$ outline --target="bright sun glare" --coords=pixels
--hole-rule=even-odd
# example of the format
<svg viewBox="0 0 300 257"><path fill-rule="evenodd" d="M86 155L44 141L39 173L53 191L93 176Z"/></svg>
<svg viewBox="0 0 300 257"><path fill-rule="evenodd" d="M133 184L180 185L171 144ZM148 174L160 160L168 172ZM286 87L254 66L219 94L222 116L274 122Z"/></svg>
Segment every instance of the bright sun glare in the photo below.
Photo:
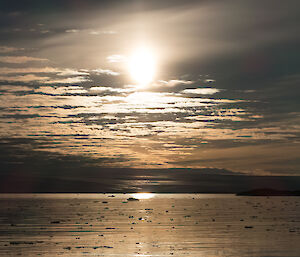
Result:
<svg viewBox="0 0 300 257"><path fill-rule="evenodd" d="M128 65L129 71L132 77L139 85L140 86L145 86L149 84L153 79L155 74L155 58L153 52L148 48L142 47L140 48L139 48L130 56Z"/></svg>
<svg viewBox="0 0 300 257"><path fill-rule="evenodd" d="M152 193L133 193L135 194L131 194L131 196L137 199L149 199L154 197L156 195Z"/></svg>

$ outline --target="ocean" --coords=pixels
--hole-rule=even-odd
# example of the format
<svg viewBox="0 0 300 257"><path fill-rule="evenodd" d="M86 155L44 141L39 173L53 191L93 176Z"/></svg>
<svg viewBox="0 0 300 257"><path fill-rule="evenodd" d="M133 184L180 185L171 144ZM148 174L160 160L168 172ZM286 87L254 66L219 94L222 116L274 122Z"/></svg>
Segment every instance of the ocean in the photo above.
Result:
<svg viewBox="0 0 300 257"><path fill-rule="evenodd" d="M238 196L227 194L147 194L0 194L0 256L140 256L240 256L300 256L300 197L258 197Z"/></svg>

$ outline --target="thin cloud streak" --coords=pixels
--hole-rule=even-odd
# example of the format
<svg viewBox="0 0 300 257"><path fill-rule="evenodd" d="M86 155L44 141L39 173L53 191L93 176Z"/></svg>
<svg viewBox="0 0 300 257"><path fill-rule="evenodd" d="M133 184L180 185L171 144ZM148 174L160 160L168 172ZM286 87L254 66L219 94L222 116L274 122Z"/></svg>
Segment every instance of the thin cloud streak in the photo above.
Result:
<svg viewBox="0 0 300 257"><path fill-rule="evenodd" d="M102 69L98 68L100 69L95 69L91 71L97 74L102 74L114 76L119 76L120 74L121 73L117 72L107 69Z"/></svg>
<svg viewBox="0 0 300 257"><path fill-rule="evenodd" d="M89 73L87 72L74 70L72 69L62 69L50 67L41 67L43 68L36 67L16 68L12 68L2 67L4 68L0 68L0 73L3 75L12 74L16 74L23 73L21 74L34 73L55 73L61 76L78 75L89 75Z"/></svg>
<svg viewBox="0 0 300 257"><path fill-rule="evenodd" d="M9 53L19 51L23 51L24 49L25 48L20 48L5 46L0 46L0 53Z"/></svg>
<svg viewBox="0 0 300 257"><path fill-rule="evenodd" d="M194 89L186 89L182 91L183 93L192 94L197 94L210 95L220 92L220 90L215 88L198 88Z"/></svg>
<svg viewBox="0 0 300 257"><path fill-rule="evenodd" d="M173 87L180 85L189 85L195 82L191 81L183 80L176 79L173 79L173 80L166 81L162 80L160 80L156 83L154 83L154 86L158 86Z"/></svg>
<svg viewBox="0 0 300 257"><path fill-rule="evenodd" d="M121 55L114 54L116 55L113 55L106 57L107 61L111 63L120 63L125 62L127 58L125 56Z"/></svg>
<svg viewBox="0 0 300 257"><path fill-rule="evenodd" d="M48 59L42 58L33 57L25 56L0 56L0 62L7 63L20 64L30 62L38 62L43 61L41 62L48 61Z"/></svg>

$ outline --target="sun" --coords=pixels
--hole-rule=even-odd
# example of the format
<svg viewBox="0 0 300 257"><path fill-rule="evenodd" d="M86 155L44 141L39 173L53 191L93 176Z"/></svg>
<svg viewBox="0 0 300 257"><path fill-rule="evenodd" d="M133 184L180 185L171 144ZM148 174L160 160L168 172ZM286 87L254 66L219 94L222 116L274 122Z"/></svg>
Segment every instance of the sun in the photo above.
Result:
<svg viewBox="0 0 300 257"><path fill-rule="evenodd" d="M153 52L150 48L144 47L140 47L135 50L129 58L128 66L129 72L132 78L137 82L139 86L146 86L154 79L156 62L155 59Z"/></svg>

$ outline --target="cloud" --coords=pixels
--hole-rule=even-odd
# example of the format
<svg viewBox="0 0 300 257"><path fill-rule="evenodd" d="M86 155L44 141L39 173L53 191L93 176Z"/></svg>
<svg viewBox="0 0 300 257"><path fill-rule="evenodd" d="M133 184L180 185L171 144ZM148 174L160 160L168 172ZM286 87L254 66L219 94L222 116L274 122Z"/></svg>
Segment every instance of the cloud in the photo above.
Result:
<svg viewBox="0 0 300 257"><path fill-rule="evenodd" d="M89 74L85 69L84 71L82 70L66 69L62 69L61 71L60 69L57 75L62 76L73 76L71 75L75 76L76 74L76 76L81 75L89 75Z"/></svg>
<svg viewBox="0 0 300 257"><path fill-rule="evenodd" d="M0 56L0 62L9 63L13 63L17 64L30 62L33 61L46 61L49 59L38 58L34 57L22 56Z"/></svg>
<svg viewBox="0 0 300 257"><path fill-rule="evenodd" d="M98 68L100 69L95 69L91 71L97 74L102 74L114 76L119 76L120 74L120 73L107 69L102 69Z"/></svg>
<svg viewBox="0 0 300 257"><path fill-rule="evenodd" d="M109 35L117 34L117 31L111 30L107 30L99 31L93 30L88 33L91 35L108 34Z"/></svg>
<svg viewBox="0 0 300 257"><path fill-rule="evenodd" d="M45 81L49 79L49 77L47 77L37 76L33 74L29 74L25 75L11 77L7 76L0 76L0 80L2 81L13 82L24 82L41 81Z"/></svg>
<svg viewBox="0 0 300 257"><path fill-rule="evenodd" d="M113 70L107 69L95 69L91 70L85 69L76 70L76 69L65 68L43 67L13 68L6 67L2 67L0 70L0 75L1 73L0 79L1 81L20 82L29 82L36 81L42 83L76 83L85 82L91 80L87 77L92 73L99 75L118 76L121 74ZM42 76L38 76L34 74L42 74ZM62 77L68 77L69 78L59 78Z"/></svg>
<svg viewBox="0 0 300 257"><path fill-rule="evenodd" d="M58 79L54 79L47 76L39 76L32 74L25 74L27 75L13 76L0 76L0 81L15 82L24 82L22 83L29 82L37 82L45 84L50 84L55 83L64 84L64 83L68 84L84 82L88 81L90 80L86 77L80 76L66 78Z"/></svg>
<svg viewBox="0 0 300 257"><path fill-rule="evenodd" d="M112 35L117 34L117 31L111 30L89 30L85 29L81 30L77 29L68 29L64 31L67 33L76 33L83 32L87 33L91 35L102 35L100 34Z"/></svg>
<svg viewBox="0 0 300 257"><path fill-rule="evenodd" d="M24 48L9 47L7 46L0 46L0 53L6 53L18 51L24 50Z"/></svg>
<svg viewBox="0 0 300 257"><path fill-rule="evenodd" d="M88 70L78 70L70 69L68 68L64 69L49 67L44 67L40 68L38 67L18 68L14 68L2 67L4 68L0 68L0 72L2 75L9 74L16 74L20 73L24 74L29 73L57 73L58 76L72 76L85 75L89 75Z"/></svg>
<svg viewBox="0 0 300 257"><path fill-rule="evenodd" d="M67 33L77 33L81 30L75 29L69 29L64 31Z"/></svg>
<svg viewBox="0 0 300 257"><path fill-rule="evenodd" d="M188 85L194 83L193 81L184 80L180 80L174 79L176 80L163 81L165 80L159 80L158 83L155 84L155 86L161 86L174 87L180 85Z"/></svg>
<svg viewBox="0 0 300 257"><path fill-rule="evenodd" d="M40 32L43 34L50 33L50 30L41 30Z"/></svg>
<svg viewBox="0 0 300 257"><path fill-rule="evenodd" d="M182 91L182 93L193 94L197 94L210 95L220 92L220 90L215 88L198 88L194 89L186 89Z"/></svg>
<svg viewBox="0 0 300 257"><path fill-rule="evenodd" d="M128 89L120 88L105 87L99 86L100 87L95 86L97 87L91 87L90 90L93 91L103 92L106 91L112 92L123 93L127 93L135 91L133 90L135 89L127 88Z"/></svg>
<svg viewBox="0 0 300 257"><path fill-rule="evenodd" d="M120 55L117 54L109 56L106 58L108 62L113 63L117 63L124 62L126 61L126 57L124 55Z"/></svg>
<svg viewBox="0 0 300 257"><path fill-rule="evenodd" d="M55 73L62 72L62 71L56 68L49 67L37 68L33 67L25 68L12 68L2 67L4 68L0 68L0 73L3 75L9 74L13 74L24 73L22 74L31 73Z"/></svg>
<svg viewBox="0 0 300 257"><path fill-rule="evenodd" d="M98 31L90 31L89 34L92 35L99 35L101 33Z"/></svg>
<svg viewBox="0 0 300 257"><path fill-rule="evenodd" d="M79 83L89 81L91 81L87 78L82 76L75 76L77 77L73 77L62 79L52 79L44 81L43 83L48 84L56 83L60 84L64 84L67 83L65 84Z"/></svg>
<svg viewBox="0 0 300 257"><path fill-rule="evenodd" d="M101 87L91 87L90 90L93 91L97 91L101 92L105 91L109 91L109 87L105 87L99 86Z"/></svg>
<svg viewBox="0 0 300 257"><path fill-rule="evenodd" d="M109 30L105 30L100 32L103 34L116 34L117 32L118 31Z"/></svg>

